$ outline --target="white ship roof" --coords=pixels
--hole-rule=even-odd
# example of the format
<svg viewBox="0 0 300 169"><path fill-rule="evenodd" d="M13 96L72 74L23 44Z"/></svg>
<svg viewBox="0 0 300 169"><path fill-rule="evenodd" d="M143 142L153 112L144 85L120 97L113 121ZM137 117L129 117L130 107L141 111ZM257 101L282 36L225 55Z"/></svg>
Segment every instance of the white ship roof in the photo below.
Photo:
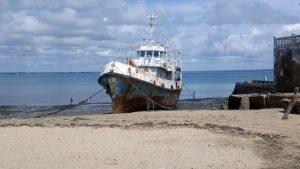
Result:
<svg viewBox="0 0 300 169"><path fill-rule="evenodd" d="M143 51L149 51L147 50L156 51L165 51L165 48L162 46L154 45L148 44L150 45L144 45L140 46L138 50Z"/></svg>

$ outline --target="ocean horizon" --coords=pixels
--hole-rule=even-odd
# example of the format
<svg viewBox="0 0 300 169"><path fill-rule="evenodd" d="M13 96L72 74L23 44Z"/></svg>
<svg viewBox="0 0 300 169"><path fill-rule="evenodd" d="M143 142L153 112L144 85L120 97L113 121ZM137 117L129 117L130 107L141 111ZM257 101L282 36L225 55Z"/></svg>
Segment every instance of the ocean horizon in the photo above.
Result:
<svg viewBox="0 0 300 169"><path fill-rule="evenodd" d="M103 88L97 82L100 72L0 72L0 105L62 105L69 104L71 97L74 103L79 102ZM273 69L260 69L258 70L225 70L203 71L183 71L183 81L184 85L180 99L185 99L192 98L193 92L195 92L196 98L204 98L227 97L230 95L233 90L235 83L239 81L264 80L265 76L270 80L273 80ZM102 94L94 98L94 102L110 102L109 96L103 92Z"/></svg>
<svg viewBox="0 0 300 169"><path fill-rule="evenodd" d="M0 74L41 74L46 73L44 74L51 73L63 74L72 73L101 73L98 71L69 71L71 72L65 71L20 71L10 72L6 72L2 71L4 72L0 72ZM245 69L241 70L237 69L238 70L232 69L234 70L194 70L182 71L185 72L224 72L229 71L227 72L234 71L273 71L273 69Z"/></svg>

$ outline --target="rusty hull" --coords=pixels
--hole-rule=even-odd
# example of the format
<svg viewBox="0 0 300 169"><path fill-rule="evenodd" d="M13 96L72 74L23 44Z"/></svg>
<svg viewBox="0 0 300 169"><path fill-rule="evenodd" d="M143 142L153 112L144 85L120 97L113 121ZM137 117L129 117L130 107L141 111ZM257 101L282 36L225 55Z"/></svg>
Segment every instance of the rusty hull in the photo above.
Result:
<svg viewBox="0 0 300 169"><path fill-rule="evenodd" d="M133 77L116 73L107 73L98 78L98 83L105 88L107 92L110 96L112 100L112 113L126 113L135 111L148 110L159 109L163 109L175 106L178 100L181 90L182 89L167 89L141 80Z"/></svg>

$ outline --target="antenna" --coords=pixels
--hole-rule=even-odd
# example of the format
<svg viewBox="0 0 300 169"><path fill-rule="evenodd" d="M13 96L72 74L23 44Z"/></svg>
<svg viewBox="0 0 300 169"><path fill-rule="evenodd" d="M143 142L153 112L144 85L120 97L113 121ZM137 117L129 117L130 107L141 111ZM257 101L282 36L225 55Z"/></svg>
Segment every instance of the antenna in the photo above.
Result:
<svg viewBox="0 0 300 169"><path fill-rule="evenodd" d="M151 15L147 15L147 16L150 20L150 24L149 22L150 28L150 32L149 39L151 43L152 38L153 26L153 22L154 18L157 18L159 16L154 14L154 13L151 13Z"/></svg>

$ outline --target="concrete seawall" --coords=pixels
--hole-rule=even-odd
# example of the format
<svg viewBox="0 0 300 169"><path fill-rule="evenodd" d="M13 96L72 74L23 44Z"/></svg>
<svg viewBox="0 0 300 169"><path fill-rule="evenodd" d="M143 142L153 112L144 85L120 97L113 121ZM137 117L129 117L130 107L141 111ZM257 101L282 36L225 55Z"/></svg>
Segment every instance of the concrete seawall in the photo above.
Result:
<svg viewBox="0 0 300 169"><path fill-rule="evenodd" d="M291 100L294 94L292 93L269 93L265 94L257 93L253 93L251 94L244 94L230 95L228 99L228 107L229 109L238 110L253 109L274 108L283 108L285 109L288 105L288 101ZM292 112L293 113L299 113L300 108L297 104Z"/></svg>

